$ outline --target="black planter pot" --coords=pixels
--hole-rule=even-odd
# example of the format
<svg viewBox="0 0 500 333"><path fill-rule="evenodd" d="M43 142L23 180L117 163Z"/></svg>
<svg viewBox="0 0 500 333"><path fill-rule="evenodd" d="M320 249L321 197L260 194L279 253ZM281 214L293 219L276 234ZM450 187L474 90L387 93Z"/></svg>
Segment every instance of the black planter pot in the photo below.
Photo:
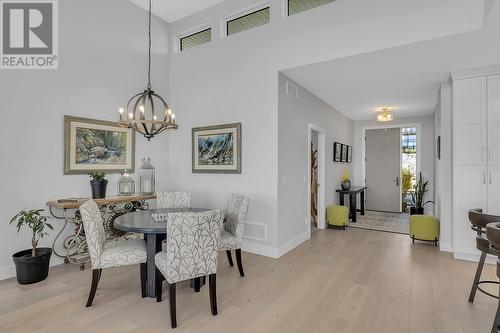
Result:
<svg viewBox="0 0 500 333"><path fill-rule="evenodd" d="M418 208L414 207L410 207L410 215L424 215L424 208L422 207Z"/></svg>
<svg viewBox="0 0 500 333"><path fill-rule="evenodd" d="M343 190L349 190L351 187L351 182L350 180L346 180L341 182L341 186Z"/></svg>
<svg viewBox="0 0 500 333"><path fill-rule="evenodd" d="M19 284L30 284L39 282L47 278L49 270L50 259L52 252L52 248L37 248L36 256L31 256L31 249L18 252L13 255L13 260L15 264L17 280Z"/></svg>
<svg viewBox="0 0 500 333"><path fill-rule="evenodd" d="M92 191L92 198L95 199L101 199L106 197L106 190L108 182L107 180L101 181L95 181L91 180L90 182Z"/></svg>

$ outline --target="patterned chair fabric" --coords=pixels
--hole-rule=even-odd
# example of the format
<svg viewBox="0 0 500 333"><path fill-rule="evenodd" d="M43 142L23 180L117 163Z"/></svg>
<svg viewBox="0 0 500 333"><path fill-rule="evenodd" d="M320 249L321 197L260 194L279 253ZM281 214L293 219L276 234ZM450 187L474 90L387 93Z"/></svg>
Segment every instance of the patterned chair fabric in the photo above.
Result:
<svg viewBox="0 0 500 333"><path fill-rule="evenodd" d="M156 192L156 198L157 208L191 208L191 192Z"/></svg>
<svg viewBox="0 0 500 333"><path fill-rule="evenodd" d="M233 250L241 248L242 238L244 230L244 225L248 208L249 199L238 194L233 194L228 203L228 207L226 212L224 224L224 229L221 236L220 250Z"/></svg>
<svg viewBox="0 0 500 333"><path fill-rule="evenodd" d="M191 279L216 273L218 258L218 252L223 220L223 210L219 209L201 213L189 212L169 213L167 220L167 240L165 250L155 255L155 264L163 275L169 284Z"/></svg>
<svg viewBox="0 0 500 333"><path fill-rule="evenodd" d="M147 258L147 254L145 241L140 239L133 239L127 240L125 239L106 241L106 237L101 214L98 206L94 201L90 200L80 206L80 212L85 232L86 239L92 267L94 269L98 269L109 268L134 264L145 263Z"/></svg>

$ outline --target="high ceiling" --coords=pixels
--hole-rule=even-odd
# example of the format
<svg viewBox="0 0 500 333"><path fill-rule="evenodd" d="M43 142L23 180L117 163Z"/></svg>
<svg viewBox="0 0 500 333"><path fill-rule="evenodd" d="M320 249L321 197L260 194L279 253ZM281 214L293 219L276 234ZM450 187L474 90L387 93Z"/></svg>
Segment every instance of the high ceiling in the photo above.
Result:
<svg viewBox="0 0 500 333"><path fill-rule="evenodd" d="M152 2L152 7L153 13L157 16L170 23L179 20L197 12L201 11L223 1L224 0L157 0ZM148 8L148 0L129 0L142 8Z"/></svg>
<svg viewBox="0 0 500 333"><path fill-rule="evenodd" d="M391 106L395 108L395 117L401 117L428 114L432 113L436 104L440 82L448 80L450 72L459 70L496 64L500 64L500 44L497 39L500 34L500 3L496 1L482 29L474 31L418 43L300 67L282 71L288 76L341 112L355 120L374 119L378 107Z"/></svg>

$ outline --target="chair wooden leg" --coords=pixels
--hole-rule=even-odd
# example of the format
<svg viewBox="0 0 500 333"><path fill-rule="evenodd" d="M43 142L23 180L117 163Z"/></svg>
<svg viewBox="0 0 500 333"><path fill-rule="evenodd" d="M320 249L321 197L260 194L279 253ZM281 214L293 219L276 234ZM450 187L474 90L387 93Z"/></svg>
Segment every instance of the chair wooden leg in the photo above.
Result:
<svg viewBox="0 0 500 333"><path fill-rule="evenodd" d="M176 329L177 325L176 314L176 285L177 284L173 283L169 285L169 301L170 311L171 327Z"/></svg>
<svg viewBox="0 0 500 333"><path fill-rule="evenodd" d="M475 276L472 287L470 293L469 299L468 301L473 304L476 293L478 287L478 283L480 280L481 275L486 257L486 253L482 252L479 263L478 264Z"/></svg>
<svg viewBox="0 0 500 333"><path fill-rule="evenodd" d="M226 250L227 257L229 264L231 267L234 266L233 260L232 257L231 252L230 250Z"/></svg>
<svg viewBox="0 0 500 333"><path fill-rule="evenodd" d="M236 259L239 272L241 277L243 277L245 276L242 263L241 254L241 249L236 249L235 251L236 255Z"/></svg>
<svg viewBox="0 0 500 333"><path fill-rule="evenodd" d="M196 293L200 292L201 284L201 278L199 277L193 279L194 290Z"/></svg>
<svg viewBox="0 0 500 333"><path fill-rule="evenodd" d="M146 285L147 275L147 264L145 263L141 263L140 266L140 274L141 290L141 294L142 298L145 298L147 295Z"/></svg>
<svg viewBox="0 0 500 333"><path fill-rule="evenodd" d="M210 302L211 312L213 316L217 315L217 305L216 286L216 274L213 274L209 275L209 288Z"/></svg>
<svg viewBox="0 0 500 333"><path fill-rule="evenodd" d="M99 269L99 280L98 278L99 282L102 275L102 269Z"/></svg>
<svg viewBox="0 0 500 333"><path fill-rule="evenodd" d="M90 307L92 305L96 292L100 277L101 273L101 269L93 269L92 272L92 280L91 287L89 295L87 302L86 307Z"/></svg>
<svg viewBox="0 0 500 333"><path fill-rule="evenodd" d="M162 274L157 267L156 269L155 267L155 276L156 294L156 298L157 302L161 302L162 300L162 283L164 279L164 278Z"/></svg>

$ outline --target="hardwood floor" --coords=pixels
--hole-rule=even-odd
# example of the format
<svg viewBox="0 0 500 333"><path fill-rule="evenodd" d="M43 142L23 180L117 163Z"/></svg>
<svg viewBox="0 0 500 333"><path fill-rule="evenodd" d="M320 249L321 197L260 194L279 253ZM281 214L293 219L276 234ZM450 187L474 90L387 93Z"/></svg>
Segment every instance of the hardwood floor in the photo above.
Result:
<svg viewBox="0 0 500 333"><path fill-rule="evenodd" d="M469 262L453 260L450 254L441 252L431 244L412 244L408 236L349 228L347 231L327 230L314 232L312 239L279 259L274 259L243 253L243 262L246 276L241 278L237 268L229 266L225 254L221 253L217 276L218 316L211 317L207 285L197 294L186 283L179 284L177 294L177 332L441 332L489 332L496 309L496 300L478 293L474 304L469 304L467 300L476 265ZM163 303L156 303L155 299L141 298L139 266L108 270L104 270L92 307L85 309L91 278L91 269L80 272L76 266L62 265L51 269L48 280L34 285L20 286L12 279L0 282L0 332L170 332L169 310L166 290ZM494 265L486 265L483 278L496 280Z"/></svg>

